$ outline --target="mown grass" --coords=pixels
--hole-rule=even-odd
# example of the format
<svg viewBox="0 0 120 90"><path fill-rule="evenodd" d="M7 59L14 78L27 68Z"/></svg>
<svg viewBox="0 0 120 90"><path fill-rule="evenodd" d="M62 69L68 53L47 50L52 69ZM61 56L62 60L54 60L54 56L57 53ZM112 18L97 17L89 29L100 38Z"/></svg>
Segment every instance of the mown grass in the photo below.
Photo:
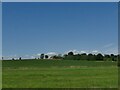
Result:
<svg viewBox="0 0 120 90"><path fill-rule="evenodd" d="M3 66L3 88L117 88L118 86L118 75L117 62L106 61L104 62L89 61L65 60L23 60L21 61L4 61L2 62Z"/></svg>

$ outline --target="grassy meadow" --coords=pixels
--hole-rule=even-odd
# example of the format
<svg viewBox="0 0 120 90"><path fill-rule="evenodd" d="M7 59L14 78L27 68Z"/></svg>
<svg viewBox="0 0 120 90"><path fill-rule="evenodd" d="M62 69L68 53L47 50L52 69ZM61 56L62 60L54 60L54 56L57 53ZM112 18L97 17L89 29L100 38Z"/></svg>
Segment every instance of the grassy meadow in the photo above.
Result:
<svg viewBox="0 0 120 90"><path fill-rule="evenodd" d="M3 70L2 76L3 80L3 88L117 88L118 79L118 75L117 62L107 61L89 61L83 60L85 61L75 60L20 60L22 61L17 60L13 61L9 60L4 60L3 62L2 60Z"/></svg>

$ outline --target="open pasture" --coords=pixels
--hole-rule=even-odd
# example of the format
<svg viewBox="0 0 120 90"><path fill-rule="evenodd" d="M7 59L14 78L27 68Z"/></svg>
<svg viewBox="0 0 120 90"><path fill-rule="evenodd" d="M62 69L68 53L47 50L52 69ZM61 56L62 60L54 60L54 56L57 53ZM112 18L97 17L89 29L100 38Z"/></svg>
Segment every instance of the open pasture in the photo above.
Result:
<svg viewBox="0 0 120 90"><path fill-rule="evenodd" d="M107 61L103 61L99 62L95 61L91 61L67 60L23 60L19 61L19 60L14 61L8 60L4 60L3 62L2 60L3 68L3 88L117 88L118 78L118 73L117 62Z"/></svg>

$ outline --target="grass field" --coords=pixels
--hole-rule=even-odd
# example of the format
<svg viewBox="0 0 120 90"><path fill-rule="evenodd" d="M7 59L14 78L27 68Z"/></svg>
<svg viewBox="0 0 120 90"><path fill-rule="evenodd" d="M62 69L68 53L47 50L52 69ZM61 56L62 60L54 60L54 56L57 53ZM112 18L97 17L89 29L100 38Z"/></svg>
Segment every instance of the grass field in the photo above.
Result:
<svg viewBox="0 0 120 90"><path fill-rule="evenodd" d="M8 60L10 61L4 61L2 62L3 66L3 88L116 88L118 84L118 72L117 65L116 67L117 62L105 61L106 62L87 61L68 60L28 60L16 61L12 61Z"/></svg>

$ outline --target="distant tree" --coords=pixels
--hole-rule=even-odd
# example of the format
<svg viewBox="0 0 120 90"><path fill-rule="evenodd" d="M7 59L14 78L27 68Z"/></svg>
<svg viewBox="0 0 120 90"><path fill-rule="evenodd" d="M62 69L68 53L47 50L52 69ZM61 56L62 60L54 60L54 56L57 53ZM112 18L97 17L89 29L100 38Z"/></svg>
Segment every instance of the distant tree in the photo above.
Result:
<svg viewBox="0 0 120 90"><path fill-rule="evenodd" d="M68 52L68 54L66 58L68 60L74 60L74 53L72 52Z"/></svg>
<svg viewBox="0 0 120 90"><path fill-rule="evenodd" d="M48 55L45 55L45 59L48 59Z"/></svg>
<svg viewBox="0 0 120 90"><path fill-rule="evenodd" d="M19 60L21 60L21 57L19 57Z"/></svg>
<svg viewBox="0 0 120 90"><path fill-rule="evenodd" d="M44 55L43 52L40 56L41 59L44 59Z"/></svg>
<svg viewBox="0 0 120 90"><path fill-rule="evenodd" d="M82 53L80 58L82 59L80 60L87 60L88 58L86 53Z"/></svg>
<svg viewBox="0 0 120 90"><path fill-rule="evenodd" d="M68 52L68 55L74 55L74 53L72 52Z"/></svg>
<svg viewBox="0 0 120 90"><path fill-rule="evenodd" d="M15 60L13 57L12 60Z"/></svg>
<svg viewBox="0 0 120 90"><path fill-rule="evenodd" d="M110 58L110 55L106 54L105 53L104 57L109 58Z"/></svg>
<svg viewBox="0 0 120 90"><path fill-rule="evenodd" d="M67 55L68 54L64 54L63 57L66 57Z"/></svg>
<svg viewBox="0 0 120 90"><path fill-rule="evenodd" d="M65 54L63 55L63 59L72 60L80 60L80 54L75 54L75 55L71 53L72 54L67 54L69 55Z"/></svg>
<svg viewBox="0 0 120 90"><path fill-rule="evenodd" d="M59 55L55 55L51 57L53 58L51 59L63 59L63 57Z"/></svg>
<svg viewBox="0 0 120 90"><path fill-rule="evenodd" d="M91 61L95 60L95 58L93 54L89 53L87 57L87 60Z"/></svg>
<svg viewBox="0 0 120 90"><path fill-rule="evenodd" d="M114 61L118 61L118 55L114 55Z"/></svg>
<svg viewBox="0 0 120 90"><path fill-rule="evenodd" d="M80 56L82 56L80 54L76 54L75 56L74 54L74 60L80 60Z"/></svg>
<svg viewBox="0 0 120 90"><path fill-rule="evenodd" d="M106 54L104 56L104 60L106 61L110 61L111 60L110 55Z"/></svg>
<svg viewBox="0 0 120 90"><path fill-rule="evenodd" d="M58 56L56 55L50 57L53 59L58 59Z"/></svg>
<svg viewBox="0 0 120 90"><path fill-rule="evenodd" d="M114 60L114 54L111 54L111 58L113 62Z"/></svg>
<svg viewBox="0 0 120 90"><path fill-rule="evenodd" d="M103 60L104 57L103 56L101 53L98 53L96 56L96 60Z"/></svg>
<svg viewBox="0 0 120 90"><path fill-rule="evenodd" d="M2 56L2 61L4 59Z"/></svg>
<svg viewBox="0 0 120 90"><path fill-rule="evenodd" d="M66 60L68 55L66 54L64 54L63 56L63 60L64 58Z"/></svg>

